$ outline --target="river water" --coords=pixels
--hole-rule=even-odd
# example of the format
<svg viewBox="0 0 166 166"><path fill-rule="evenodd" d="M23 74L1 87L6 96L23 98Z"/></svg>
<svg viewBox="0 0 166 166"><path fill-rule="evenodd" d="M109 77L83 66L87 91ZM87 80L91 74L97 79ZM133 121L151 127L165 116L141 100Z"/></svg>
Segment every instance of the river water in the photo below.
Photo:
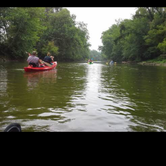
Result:
<svg viewBox="0 0 166 166"><path fill-rule="evenodd" d="M59 62L55 70L41 72L25 73L22 67L27 66L27 63L16 62L12 63L0 63L0 131L3 131L8 124L13 123L21 123L22 131L29 132L48 131L52 132L57 131L166 131L166 68L161 66L146 66L136 65L118 64L113 66L109 66L102 63L86 64L88 63L63 63Z"/></svg>

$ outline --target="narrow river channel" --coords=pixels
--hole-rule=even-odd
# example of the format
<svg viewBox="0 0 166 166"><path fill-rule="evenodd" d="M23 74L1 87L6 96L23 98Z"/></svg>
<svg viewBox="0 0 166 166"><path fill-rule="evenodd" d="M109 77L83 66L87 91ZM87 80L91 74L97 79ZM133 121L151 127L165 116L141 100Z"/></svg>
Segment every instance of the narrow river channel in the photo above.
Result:
<svg viewBox="0 0 166 166"><path fill-rule="evenodd" d="M158 66L146 66L136 65L118 64L113 66L109 66L103 63L96 63L92 64L82 63L63 63L59 62L55 70L40 72L25 73L22 67L27 66L27 63L16 62L0 63L0 131L3 131L8 124L13 123L21 123L22 131L29 132L48 131L52 132L57 131L166 131L166 67Z"/></svg>

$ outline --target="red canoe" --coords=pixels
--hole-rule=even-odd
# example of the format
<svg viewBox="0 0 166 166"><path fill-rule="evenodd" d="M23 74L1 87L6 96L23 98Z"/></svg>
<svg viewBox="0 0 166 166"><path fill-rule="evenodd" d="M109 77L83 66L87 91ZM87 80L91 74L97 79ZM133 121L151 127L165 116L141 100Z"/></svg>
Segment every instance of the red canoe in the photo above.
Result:
<svg viewBox="0 0 166 166"><path fill-rule="evenodd" d="M57 61L54 61L52 66L51 67L47 66L41 67L33 67L29 65L28 67L24 67L25 72L38 71L42 71L54 69L57 65Z"/></svg>

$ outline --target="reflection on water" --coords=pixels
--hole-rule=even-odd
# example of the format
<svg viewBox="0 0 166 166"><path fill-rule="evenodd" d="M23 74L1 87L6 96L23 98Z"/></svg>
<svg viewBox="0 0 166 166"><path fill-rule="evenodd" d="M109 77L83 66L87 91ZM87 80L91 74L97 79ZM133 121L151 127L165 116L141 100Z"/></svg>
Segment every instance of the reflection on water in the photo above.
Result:
<svg viewBox="0 0 166 166"><path fill-rule="evenodd" d="M24 72L23 67L27 65L26 63L9 63L11 64L0 65L0 127L1 131L10 123L15 122L20 123L23 131L165 131L166 129L166 93L166 88L165 84L166 80L165 68L163 67L130 65L122 65L110 66L100 63L95 63L91 65L84 63L59 63L55 70L27 73Z"/></svg>
<svg viewBox="0 0 166 166"><path fill-rule="evenodd" d="M7 71L2 64L1 66L0 64L0 95L4 95L7 89Z"/></svg>
<svg viewBox="0 0 166 166"><path fill-rule="evenodd" d="M45 83L49 83L50 82L54 83L56 82L57 74L57 69L52 69L54 70L44 71L32 72L28 72L24 73L24 77L28 78L27 79L27 88L28 86L29 90L33 90L38 85L40 80L43 79L44 79Z"/></svg>
<svg viewBox="0 0 166 166"><path fill-rule="evenodd" d="M0 65L0 105L4 105L4 107L8 104L7 95L6 91L7 92L8 79L7 81L7 73L8 75L7 71L3 65Z"/></svg>

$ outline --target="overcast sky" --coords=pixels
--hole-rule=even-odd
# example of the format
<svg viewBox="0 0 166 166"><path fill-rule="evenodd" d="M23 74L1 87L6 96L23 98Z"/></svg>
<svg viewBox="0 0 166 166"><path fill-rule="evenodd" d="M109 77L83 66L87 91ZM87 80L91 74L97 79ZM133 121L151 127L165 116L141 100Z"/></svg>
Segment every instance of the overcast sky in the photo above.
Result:
<svg viewBox="0 0 166 166"><path fill-rule="evenodd" d="M101 38L100 40L103 31L105 31L114 24L117 22L114 20L123 19L131 19L137 9L136 7L66 7L70 12L70 14L74 14L76 15L76 19L77 23L79 21L83 22L87 24L87 28L89 33L89 38L90 36L89 42L91 45L90 49L92 50L93 49L98 51L98 46L100 46L102 45Z"/></svg>

